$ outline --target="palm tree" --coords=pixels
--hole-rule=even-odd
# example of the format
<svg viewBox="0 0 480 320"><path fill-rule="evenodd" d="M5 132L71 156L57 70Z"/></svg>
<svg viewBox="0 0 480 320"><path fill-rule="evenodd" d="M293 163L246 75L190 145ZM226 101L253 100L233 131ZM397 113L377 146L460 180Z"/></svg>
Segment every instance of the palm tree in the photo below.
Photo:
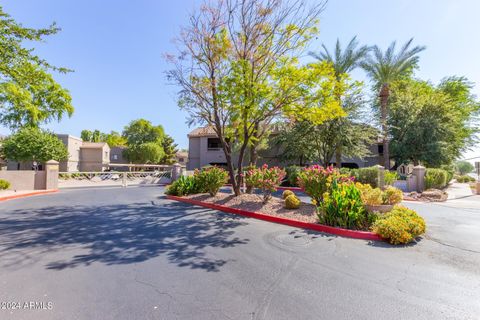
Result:
<svg viewBox="0 0 480 320"><path fill-rule="evenodd" d="M350 72L360 65L361 62L367 57L370 47L366 46L362 46L359 48L357 48L359 44L355 35L350 41L343 52L339 39L337 39L333 56L325 45L326 44L322 44L323 51L318 53L313 52L309 52L309 55L321 61L327 61L332 63L335 73L335 74L338 79L342 75Z"/></svg>
<svg viewBox="0 0 480 320"><path fill-rule="evenodd" d="M365 46L360 47L355 35L349 42L344 51L338 38L337 39L333 55L323 43L322 46L323 51L318 53L313 52L309 52L309 55L321 61L326 61L331 63L334 69L336 78L339 80L342 75L350 73L352 71L362 63L367 56L371 47ZM341 167L341 162L342 152L340 143L335 153L336 163L337 167ZM339 121L343 121L345 119L338 119ZM341 97L338 98L340 101Z"/></svg>
<svg viewBox="0 0 480 320"><path fill-rule="evenodd" d="M413 41L413 37L401 47L398 53L395 52L396 42L392 42L384 53L378 46L372 47L373 55L368 57L361 65L375 85L378 90L378 96L380 100L380 110L382 133L384 161L384 165L387 171L390 167L388 132L387 124L388 106L388 101L390 94L390 87L393 82L398 80L403 77L408 76L417 65L419 60L418 54L425 49L425 46L417 46L410 48Z"/></svg>

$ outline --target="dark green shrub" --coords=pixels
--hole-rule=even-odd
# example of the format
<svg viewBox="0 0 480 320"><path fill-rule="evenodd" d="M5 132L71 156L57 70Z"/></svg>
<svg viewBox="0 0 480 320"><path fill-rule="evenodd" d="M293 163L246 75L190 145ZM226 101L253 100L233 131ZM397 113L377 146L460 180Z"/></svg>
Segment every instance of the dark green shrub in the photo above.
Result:
<svg viewBox="0 0 480 320"><path fill-rule="evenodd" d="M456 168L455 170L455 165L451 164L453 165L443 165L439 168L445 170L447 173L447 184L452 180L455 174Z"/></svg>
<svg viewBox="0 0 480 320"><path fill-rule="evenodd" d="M353 169L351 170L351 174L355 179L355 181L365 184L369 184L374 188L378 187L378 182L379 170L377 166L373 166L371 167L361 168L357 169Z"/></svg>
<svg viewBox="0 0 480 320"><path fill-rule="evenodd" d="M392 211L378 218L374 223L372 227L372 231L393 244L403 244L411 242L417 237L425 232L426 227L424 219L414 211L404 207L397 205Z"/></svg>
<svg viewBox="0 0 480 320"><path fill-rule="evenodd" d="M1 179L0 180L0 190L5 190L9 188L10 188L10 183L8 181Z"/></svg>
<svg viewBox="0 0 480 320"><path fill-rule="evenodd" d="M289 166L285 168L286 173L286 177L288 182L290 186L298 186L298 175L302 169L302 167L298 166Z"/></svg>
<svg viewBox="0 0 480 320"><path fill-rule="evenodd" d="M228 178L228 173L224 169L217 167L214 166L205 168L201 170L195 172L194 177L196 180L197 186L199 190L197 191L202 191L204 190L209 193L212 197L216 195L219 189L227 182Z"/></svg>
<svg viewBox="0 0 480 320"><path fill-rule="evenodd" d="M165 192L165 193L169 195L180 196L199 193L204 192L204 190L195 177L196 176L181 176L180 178L172 183Z"/></svg>
<svg viewBox="0 0 480 320"><path fill-rule="evenodd" d="M426 189L430 189L432 188L436 189L440 189L444 188L447 184L448 174L446 170L435 168L428 168L426 169L425 178L425 185Z"/></svg>
<svg viewBox="0 0 480 320"><path fill-rule="evenodd" d="M319 205L317 209L318 213L319 222L331 226L352 229L362 229L366 227L367 222L367 215L362 202L361 193L354 183L349 182L343 183L339 183L335 180L334 180L330 189L327 193L324 194L323 201Z"/></svg>

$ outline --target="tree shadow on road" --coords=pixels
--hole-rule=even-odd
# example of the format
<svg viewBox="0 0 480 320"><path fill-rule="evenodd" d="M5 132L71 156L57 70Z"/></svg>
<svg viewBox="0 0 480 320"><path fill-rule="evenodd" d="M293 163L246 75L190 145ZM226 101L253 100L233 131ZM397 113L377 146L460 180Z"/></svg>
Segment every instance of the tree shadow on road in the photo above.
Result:
<svg viewBox="0 0 480 320"><path fill-rule="evenodd" d="M216 271L229 261L208 256L207 247L225 248L247 243L249 239L240 239L234 235L234 228L246 224L243 218L175 202L162 200L146 203L123 204L104 206L55 206L26 210L16 210L9 212L6 218L0 219L0 260L4 266L16 268L42 258L38 256L47 253L46 258L57 252L59 257L46 264L47 269L60 270L98 262L110 265L137 263L159 256L166 256L170 262L179 266L208 271ZM76 251L68 256L71 250Z"/></svg>

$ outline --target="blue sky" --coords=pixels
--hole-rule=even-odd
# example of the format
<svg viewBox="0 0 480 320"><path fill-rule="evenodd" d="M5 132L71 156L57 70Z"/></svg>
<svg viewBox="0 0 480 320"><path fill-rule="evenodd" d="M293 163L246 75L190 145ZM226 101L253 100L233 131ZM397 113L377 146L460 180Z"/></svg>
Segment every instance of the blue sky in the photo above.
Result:
<svg viewBox="0 0 480 320"><path fill-rule="evenodd" d="M174 137L180 147L188 147L187 134L190 130L185 123L186 115L178 109L175 99L176 88L166 82L164 73L169 67L162 57L163 53L176 52L172 40L178 34L180 26L186 24L188 13L201 2L193 0L101 0L3 0L4 10L28 27L43 27L54 21L63 29L60 33L47 39L45 43L36 45L37 53L55 65L64 66L74 69L74 73L56 76L57 80L71 92L75 109L73 117L45 127L58 132L79 135L82 129L97 129L107 132L111 130L120 131L130 120L142 117L164 126L166 132ZM414 36L416 44L426 45L428 49L421 54L418 77L436 82L448 75L463 75L476 83L475 93L480 96L480 42L477 34L480 30L480 1L428 0L401 0L393 1L371 0L330 0L321 17L321 33L309 49L318 50L322 42L331 48L338 36L345 43L355 34L362 43L379 45L385 48L393 40L403 42ZM356 71L353 76L360 80L366 79L362 71ZM476 149L465 156L480 156L480 148ZM7 134L7 129L0 127L0 133Z"/></svg>

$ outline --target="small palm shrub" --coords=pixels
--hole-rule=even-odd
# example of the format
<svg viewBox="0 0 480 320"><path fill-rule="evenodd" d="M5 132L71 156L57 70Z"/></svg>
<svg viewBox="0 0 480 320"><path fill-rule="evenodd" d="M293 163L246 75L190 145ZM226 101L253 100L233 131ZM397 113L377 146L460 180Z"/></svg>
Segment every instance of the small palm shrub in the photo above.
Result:
<svg viewBox="0 0 480 320"><path fill-rule="evenodd" d="M290 209L298 209L300 206L301 202L293 193L285 198L285 208Z"/></svg>
<svg viewBox="0 0 480 320"><path fill-rule="evenodd" d="M392 186L393 185L395 181L399 179L399 176L397 172L393 171L384 171L384 179L385 185L390 186Z"/></svg>
<svg viewBox="0 0 480 320"><path fill-rule="evenodd" d="M392 244L403 244L411 242L417 237L425 232L426 227L424 219L413 210L397 205L392 211L378 218L373 224L372 231L388 241Z"/></svg>
<svg viewBox="0 0 480 320"><path fill-rule="evenodd" d="M263 193L263 200L265 204L268 200L272 197L272 193L276 191L276 187L280 185L286 174L284 170L278 167L269 168L267 164L265 164L260 168L252 169L246 172L245 177L245 181L246 185L252 187L261 189Z"/></svg>
<svg viewBox="0 0 480 320"><path fill-rule="evenodd" d="M351 229L363 229L367 223L367 213L364 208L362 201L360 190L356 187L354 183L348 182L341 183L335 180L334 180L329 191L324 194L323 200L317 208L319 222L326 225Z"/></svg>
<svg viewBox="0 0 480 320"><path fill-rule="evenodd" d="M285 190L282 194L282 198L285 199L289 196L292 195L296 195L290 190Z"/></svg>
<svg viewBox="0 0 480 320"><path fill-rule="evenodd" d="M195 176L182 176L172 183L168 188L165 193L169 195L180 196L194 194L203 192L204 190L197 180Z"/></svg>
<svg viewBox="0 0 480 320"><path fill-rule="evenodd" d="M212 166L214 167L208 167L201 170L196 170L194 176L200 189L204 190L209 193L212 197L216 195L221 187L228 181L228 173L223 169L218 167Z"/></svg>
<svg viewBox="0 0 480 320"><path fill-rule="evenodd" d="M435 168L428 168L426 169L425 178L425 183L426 189L430 189L432 188L437 189L441 189L447 186L448 173L446 170Z"/></svg>
<svg viewBox="0 0 480 320"><path fill-rule="evenodd" d="M329 189L333 181L337 181L342 182L350 180L350 177L340 174L338 170L331 167L324 168L324 167L317 165L313 165L299 172L298 177L298 181L299 185L304 191L308 195L312 198L314 204L318 204L322 202L323 196Z"/></svg>
<svg viewBox="0 0 480 320"><path fill-rule="evenodd" d="M302 167L298 166L289 166L285 168L286 174L286 178L290 186L298 186L298 175L299 173L302 169Z"/></svg>
<svg viewBox="0 0 480 320"><path fill-rule="evenodd" d="M1 179L0 180L0 190L5 190L9 188L10 188L10 183L8 181Z"/></svg>

